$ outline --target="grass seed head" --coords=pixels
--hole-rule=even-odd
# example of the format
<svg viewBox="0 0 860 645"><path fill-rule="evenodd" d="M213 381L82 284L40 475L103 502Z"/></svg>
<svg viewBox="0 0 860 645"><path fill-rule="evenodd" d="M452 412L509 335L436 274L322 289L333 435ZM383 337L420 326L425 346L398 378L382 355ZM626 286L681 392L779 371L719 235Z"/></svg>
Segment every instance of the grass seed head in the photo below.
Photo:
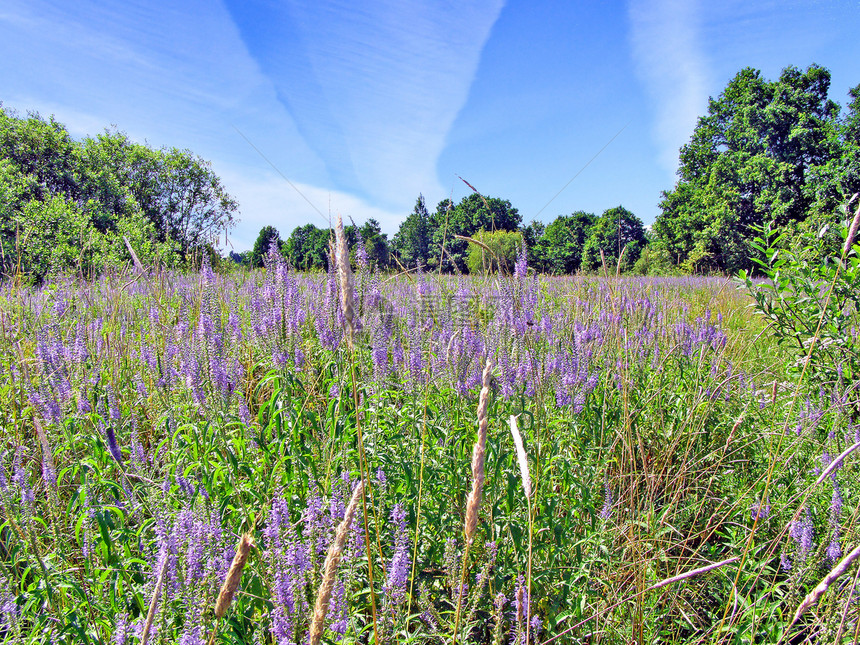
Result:
<svg viewBox="0 0 860 645"><path fill-rule="evenodd" d="M362 498L363 492L363 482L359 482L353 493L345 512L344 518L338 526L334 540L328 550L323 571L323 578L317 595L312 622L310 629L310 645L319 645L324 629L325 618L327 613L334 585L337 567L342 557L348 534L359 502Z"/></svg>
<svg viewBox="0 0 860 645"><path fill-rule="evenodd" d="M487 358L482 377L482 384L477 411L478 432L472 455L472 468L473 480L472 489L467 500L465 527L465 535L468 542L472 541L477 525L477 518L481 500L482 489L485 477L485 458L488 423L488 407L491 377L492 373L492 360Z"/></svg>
<svg viewBox="0 0 860 645"><path fill-rule="evenodd" d="M349 251L343 227L342 218L339 214L335 230L336 244L336 263L339 277L342 308L347 326L347 339L351 349L353 345L354 325L354 311L353 307L354 293L354 280L349 258Z"/></svg>
<svg viewBox="0 0 860 645"><path fill-rule="evenodd" d="M517 425L516 416L510 415L510 426L516 450L519 465L521 473L522 483L526 498L530 498L532 491L527 456L524 447L522 438Z"/></svg>
<svg viewBox="0 0 860 645"><path fill-rule="evenodd" d="M218 597L215 608L215 614L216 618L222 618L226 613L232 601L234 595L239 585L243 569L247 561L250 550L254 543L250 533L245 533L240 540L236 553L226 576Z"/></svg>

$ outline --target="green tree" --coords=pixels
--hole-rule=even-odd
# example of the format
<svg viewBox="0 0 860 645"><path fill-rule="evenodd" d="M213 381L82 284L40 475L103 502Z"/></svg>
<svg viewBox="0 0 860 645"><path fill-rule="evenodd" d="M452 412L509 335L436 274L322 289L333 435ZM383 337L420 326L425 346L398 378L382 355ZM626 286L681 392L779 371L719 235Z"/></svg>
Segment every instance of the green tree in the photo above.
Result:
<svg viewBox="0 0 860 645"><path fill-rule="evenodd" d="M421 265L426 266L428 262L431 238L431 231L432 221L426 207L423 195L419 195L412 213L402 222L392 241L391 248L403 266L411 268Z"/></svg>
<svg viewBox="0 0 860 645"><path fill-rule="evenodd" d="M546 271L559 275L576 273L581 268L584 245L597 218L594 214L578 211L568 216L560 216L547 226L544 234L538 244L541 249L546 260Z"/></svg>
<svg viewBox="0 0 860 645"><path fill-rule="evenodd" d="M660 215L655 223L655 244L670 258L692 270L734 271L749 264L749 258L755 251L750 245L753 228L767 222L780 227L796 227L806 218L815 199L806 183L828 162L839 155L840 147L837 127L838 105L827 99L831 76L826 69L813 64L804 73L793 67L786 68L775 82L765 80L759 71L748 68L741 71L716 99L710 99L707 115L699 119L690 142L681 148L679 180L674 190L663 193Z"/></svg>
<svg viewBox="0 0 860 645"><path fill-rule="evenodd" d="M74 199L78 198L79 174L76 168L75 150L76 144L63 125L59 123L52 117L46 121L37 113L30 113L27 118L19 118L14 112L8 111L0 106L0 155L14 165L21 174L32 179L31 190L27 198L45 200L54 195L65 194Z"/></svg>
<svg viewBox="0 0 860 645"><path fill-rule="evenodd" d="M605 211L592 225L582 251L582 268L591 272L600 269L605 261L608 270L615 270L621 257L620 269L627 272L634 266L647 242L644 227L640 219L621 205Z"/></svg>
<svg viewBox="0 0 860 645"><path fill-rule="evenodd" d="M284 246L284 254L293 268L300 270L327 270L327 257L330 229L320 229L311 223L294 229Z"/></svg>
<svg viewBox="0 0 860 645"><path fill-rule="evenodd" d="M281 239L280 235L275 227L268 225L261 229L249 256L248 261L251 268L259 268L263 267L265 257L273 244L280 253Z"/></svg>
<svg viewBox="0 0 860 645"><path fill-rule="evenodd" d="M23 118L0 108L0 189L3 204L0 208L0 255L6 272L22 269L38 281L51 271L74 271L86 276L106 268L117 268L130 261L127 240L142 262L173 266L179 246L170 238L159 240L154 224L147 216L134 194L123 164L97 153L89 139L79 143L71 139L63 126L52 118L46 122L36 113ZM133 144L151 162L157 153L146 147Z"/></svg>
<svg viewBox="0 0 860 645"><path fill-rule="evenodd" d="M513 231L519 228L521 218L517 210L509 201L491 197L485 198L473 192L455 206L447 199L439 203L433 218L430 257L436 258L444 271L465 271L469 243L455 236L469 237L481 230L493 232L499 230Z"/></svg>
<svg viewBox="0 0 860 645"><path fill-rule="evenodd" d="M546 226L542 221L534 220L522 229L524 242L528 252L528 259L529 265L535 272L543 272L547 271L547 261L545 253L545 247L539 243L546 230Z"/></svg>
<svg viewBox="0 0 860 645"><path fill-rule="evenodd" d="M476 275L500 272L509 275L513 273L518 251L523 243L523 234L518 231L479 231L470 238L481 244L469 243L467 266L470 273Z"/></svg>
<svg viewBox="0 0 860 645"><path fill-rule="evenodd" d="M389 265L389 248L387 235L382 233L380 223L372 217L359 228L359 232L366 251L369 264L379 269L386 269Z"/></svg>

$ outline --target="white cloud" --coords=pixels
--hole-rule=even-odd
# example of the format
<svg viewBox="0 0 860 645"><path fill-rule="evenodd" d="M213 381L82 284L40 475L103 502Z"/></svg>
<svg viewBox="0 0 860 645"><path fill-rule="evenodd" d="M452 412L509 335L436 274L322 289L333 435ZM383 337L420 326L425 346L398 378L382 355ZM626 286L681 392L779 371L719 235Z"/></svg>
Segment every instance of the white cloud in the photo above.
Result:
<svg viewBox="0 0 860 645"><path fill-rule="evenodd" d="M227 0L248 48L275 87L310 144L324 161L341 188L354 190L378 202L396 206L411 204L420 191L425 194L442 193L435 170L448 132L465 101L478 66L481 51L502 8L504 0L474 0L456 5L441 0L419 3L386 0L358 5L348 0L290 0L287 9L272 9L272 4ZM266 16L281 24L262 24ZM248 12L257 12L255 21L248 19Z"/></svg>
<svg viewBox="0 0 860 645"><path fill-rule="evenodd" d="M331 191L321 187L295 182L293 188L286 180L272 172L250 174L243 170L229 170L220 174L227 191L241 203L240 225L230 237L234 250L241 251L252 248L260 229L268 225L274 226L281 235L282 239L286 239L295 227L311 223L321 229L329 226L329 212L334 220L339 212L346 222L351 217L359 226L372 217L379 222L383 231L392 235L406 214L387 211L376 207L355 196L339 191Z"/></svg>
<svg viewBox="0 0 860 645"><path fill-rule="evenodd" d="M678 165L679 148L689 140L699 116L706 112L710 74L702 48L702 17L698 3L687 0L630 0L628 7L631 46L636 72L646 86L656 109L654 132L661 166L673 175Z"/></svg>

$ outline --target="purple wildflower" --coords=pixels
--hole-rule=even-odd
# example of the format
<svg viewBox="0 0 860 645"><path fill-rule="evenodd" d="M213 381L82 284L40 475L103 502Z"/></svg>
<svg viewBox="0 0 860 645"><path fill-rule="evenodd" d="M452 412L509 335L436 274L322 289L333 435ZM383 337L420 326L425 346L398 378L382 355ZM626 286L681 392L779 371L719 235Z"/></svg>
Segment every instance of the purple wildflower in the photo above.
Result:
<svg viewBox="0 0 860 645"><path fill-rule="evenodd" d="M753 520L762 520L767 518L771 510L770 504L766 502L764 503L758 501L752 505L751 510L751 516Z"/></svg>
<svg viewBox="0 0 860 645"><path fill-rule="evenodd" d="M599 515L600 518L606 520L610 518L611 516L613 501L612 491L607 481L605 484L604 499L604 503Z"/></svg>
<svg viewBox="0 0 860 645"><path fill-rule="evenodd" d="M99 425L105 436L108 449L111 455L119 465L123 464L122 454L118 445L116 437L112 426L108 424L107 428L102 421L99 421Z"/></svg>
<svg viewBox="0 0 860 645"><path fill-rule="evenodd" d="M834 563L842 556L842 552L841 547L838 540L838 536L834 533L834 535L827 549L826 550L826 554L829 560Z"/></svg>
<svg viewBox="0 0 860 645"><path fill-rule="evenodd" d="M390 515L391 522L395 525L394 534L394 552L388 568L388 578L384 586L384 590L388 604L392 608L402 603L405 598L409 571L409 543L408 530L406 524L406 514L402 504L398 503L393 508Z"/></svg>
<svg viewBox="0 0 860 645"><path fill-rule="evenodd" d="M813 525L811 515L807 507L804 516L800 519L792 522L790 529L790 534L797 544L801 559L805 560L812 547L813 541Z"/></svg>
<svg viewBox="0 0 860 645"><path fill-rule="evenodd" d="M127 641L129 629L128 616L124 611L115 616L115 625L113 637L113 641L114 645L125 645Z"/></svg>

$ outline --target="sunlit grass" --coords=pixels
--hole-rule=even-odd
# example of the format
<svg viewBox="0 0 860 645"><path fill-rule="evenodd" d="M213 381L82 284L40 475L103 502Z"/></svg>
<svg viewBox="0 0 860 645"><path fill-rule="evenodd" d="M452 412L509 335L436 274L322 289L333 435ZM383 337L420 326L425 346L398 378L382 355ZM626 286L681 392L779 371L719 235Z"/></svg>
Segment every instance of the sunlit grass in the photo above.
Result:
<svg viewBox="0 0 860 645"><path fill-rule="evenodd" d="M306 642L328 548L356 483L365 473L367 515L360 505L333 584L321 642L451 642L481 642L585 642L777 641L803 596L829 569L835 543L843 553L856 539L856 452L804 502L797 492L809 489L824 461L855 442L854 412L839 385L803 393L785 438L778 440L796 386L785 373L786 357L734 282L715 278L474 278L424 275L390 278L359 269L355 278L356 349L347 349L336 276L295 274L273 259L264 273L111 276L91 285L59 280L35 291L5 286L0 293L0 433L0 497L3 503L0 635L23 642L138 642L162 568L165 572L148 642L205 643L216 627L215 601L242 533L255 538L238 592L218 627L215 642ZM488 357L494 364L488 397L485 478L474 539L465 557L464 531L482 369ZM793 630L835 630L844 612L856 624L857 605L846 604L850 586L826 595L817 616ZM532 478L533 496L526 500L508 419L516 414ZM656 583L726 559L726 565L671 585ZM767 498L762 497L766 471L778 461Z"/></svg>

